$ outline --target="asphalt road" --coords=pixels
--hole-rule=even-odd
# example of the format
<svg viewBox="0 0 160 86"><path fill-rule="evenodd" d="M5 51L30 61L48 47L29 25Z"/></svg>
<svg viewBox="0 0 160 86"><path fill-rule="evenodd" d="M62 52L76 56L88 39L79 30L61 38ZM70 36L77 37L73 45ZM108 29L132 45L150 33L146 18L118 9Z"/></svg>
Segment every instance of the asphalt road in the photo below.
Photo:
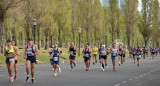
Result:
<svg viewBox="0 0 160 86"><path fill-rule="evenodd" d="M135 64L133 63L133 59L127 58L125 63L119 67L117 63L117 69L115 72L112 70L111 59L108 59L108 67L109 67L105 72L101 71L99 62L95 65L91 64L91 68L89 71L85 71L85 66L83 61L80 61L76 62L76 68L73 70L75 71L70 71L70 67L68 62L62 63L60 63L61 69L62 69L62 73L58 74L58 76L53 76L53 71L51 71L51 66L49 63L45 64L37 64L35 68L35 77L36 83L31 83L31 81L27 82L25 81L26 77L25 66L18 66L18 80L14 81L11 85L9 82L9 76L7 72L7 68L5 67L0 67L0 86L160 86L160 56L156 56L152 61L151 57L147 57L144 61L144 59L141 59L141 64L138 68L137 64Z"/></svg>

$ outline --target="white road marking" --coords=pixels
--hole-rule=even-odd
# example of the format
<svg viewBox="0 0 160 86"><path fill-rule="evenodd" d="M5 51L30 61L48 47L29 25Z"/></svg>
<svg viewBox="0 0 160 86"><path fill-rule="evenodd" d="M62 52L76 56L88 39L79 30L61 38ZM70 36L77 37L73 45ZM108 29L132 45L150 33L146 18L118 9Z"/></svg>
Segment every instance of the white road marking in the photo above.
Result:
<svg viewBox="0 0 160 86"><path fill-rule="evenodd" d="M143 75L139 75L139 77L143 77Z"/></svg>
<svg viewBox="0 0 160 86"><path fill-rule="evenodd" d="M134 79L129 79L130 81Z"/></svg>
<svg viewBox="0 0 160 86"><path fill-rule="evenodd" d="M150 74L150 72L146 73L149 74Z"/></svg>
<svg viewBox="0 0 160 86"><path fill-rule="evenodd" d="M128 81L124 81L121 83L126 83Z"/></svg>
<svg viewBox="0 0 160 86"><path fill-rule="evenodd" d="M144 77L146 74L143 74Z"/></svg>
<svg viewBox="0 0 160 86"><path fill-rule="evenodd" d="M139 77L134 77L136 79Z"/></svg>
<svg viewBox="0 0 160 86"><path fill-rule="evenodd" d="M115 84L117 85L113 85L116 86L120 86L120 84Z"/></svg>

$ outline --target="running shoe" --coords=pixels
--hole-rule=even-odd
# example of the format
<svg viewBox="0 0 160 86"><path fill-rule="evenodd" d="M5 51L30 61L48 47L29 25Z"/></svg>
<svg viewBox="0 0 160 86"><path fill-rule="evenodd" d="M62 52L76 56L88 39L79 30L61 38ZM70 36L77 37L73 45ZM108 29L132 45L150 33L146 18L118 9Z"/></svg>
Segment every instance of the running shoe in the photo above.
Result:
<svg viewBox="0 0 160 86"><path fill-rule="evenodd" d="M17 76L16 77L15 75L14 80L17 80Z"/></svg>
<svg viewBox="0 0 160 86"><path fill-rule="evenodd" d="M59 66L58 70L60 74L61 72L61 70Z"/></svg>
<svg viewBox="0 0 160 86"><path fill-rule="evenodd" d="M105 66L106 69L108 69L108 66Z"/></svg>
<svg viewBox="0 0 160 86"><path fill-rule="evenodd" d="M105 69L102 69L102 71L105 71Z"/></svg>
<svg viewBox="0 0 160 86"><path fill-rule="evenodd" d="M54 76L57 76L57 73L54 73Z"/></svg>
<svg viewBox="0 0 160 86"><path fill-rule="evenodd" d="M14 80L12 76L10 79L10 83L13 83Z"/></svg>
<svg viewBox="0 0 160 86"><path fill-rule="evenodd" d="M26 81L29 81L30 77L28 76L27 75Z"/></svg>
<svg viewBox="0 0 160 86"><path fill-rule="evenodd" d="M35 79L33 77L32 79L32 83L35 83Z"/></svg>

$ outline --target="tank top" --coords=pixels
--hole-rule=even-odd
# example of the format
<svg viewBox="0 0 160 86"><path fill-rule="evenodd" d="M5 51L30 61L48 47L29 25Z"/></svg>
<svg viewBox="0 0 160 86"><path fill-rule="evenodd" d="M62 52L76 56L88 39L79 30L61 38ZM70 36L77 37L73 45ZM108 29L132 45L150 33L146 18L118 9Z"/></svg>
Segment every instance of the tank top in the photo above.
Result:
<svg viewBox="0 0 160 86"><path fill-rule="evenodd" d="M53 50L54 56L53 54L54 57L59 56L58 53L59 55L59 51L57 47L56 51L54 48Z"/></svg>
<svg viewBox="0 0 160 86"><path fill-rule="evenodd" d="M107 54L106 50L104 49L101 50L101 55L104 56L108 55Z"/></svg>
<svg viewBox="0 0 160 86"><path fill-rule="evenodd" d="M27 44L27 58L35 58L37 56L32 56L32 53L35 54L35 51L33 49L33 45L29 48Z"/></svg>
<svg viewBox="0 0 160 86"><path fill-rule="evenodd" d="M122 53L122 49L120 47L119 49L119 55L123 54Z"/></svg>
<svg viewBox="0 0 160 86"><path fill-rule="evenodd" d="M75 51L74 47L70 47L70 55L72 56L76 56L76 49Z"/></svg>
<svg viewBox="0 0 160 86"><path fill-rule="evenodd" d="M141 55L141 50L139 49L137 49L137 55Z"/></svg>
<svg viewBox="0 0 160 86"><path fill-rule="evenodd" d="M53 54L54 52L53 57L54 61L59 61L59 54L58 56L59 52L58 47L55 51L55 49L53 49Z"/></svg>
<svg viewBox="0 0 160 86"><path fill-rule="evenodd" d="M90 57L90 53L88 48L88 50L85 49L85 53L84 51L85 57Z"/></svg>
<svg viewBox="0 0 160 86"><path fill-rule="evenodd" d="M118 56L117 55L117 49L112 48L111 55L112 53L112 57Z"/></svg>
<svg viewBox="0 0 160 86"><path fill-rule="evenodd" d="M9 54L14 53L14 49L12 45L10 50L8 50L8 46L6 46L6 54Z"/></svg>
<svg viewBox="0 0 160 86"><path fill-rule="evenodd" d="M153 47L152 51L154 54L155 51Z"/></svg>
<svg viewBox="0 0 160 86"><path fill-rule="evenodd" d="M18 56L17 57L16 53L14 57L15 59L16 61ZM15 51L14 52L15 54Z"/></svg>

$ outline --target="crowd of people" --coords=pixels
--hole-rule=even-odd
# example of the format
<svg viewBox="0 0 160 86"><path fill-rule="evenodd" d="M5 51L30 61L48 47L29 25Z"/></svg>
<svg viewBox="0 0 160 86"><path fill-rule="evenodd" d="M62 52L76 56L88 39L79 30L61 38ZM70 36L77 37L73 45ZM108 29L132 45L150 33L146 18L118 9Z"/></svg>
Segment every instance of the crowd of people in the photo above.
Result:
<svg viewBox="0 0 160 86"><path fill-rule="evenodd" d="M118 45L115 43L112 44L112 47L108 48L105 44L101 43L99 49L95 43L92 48L89 43L87 43L82 51L83 56L85 65L86 67L86 71L88 71L90 70L91 58L94 66L96 63L100 63L100 67L102 71L104 71L109 68L108 67L107 61L109 56L110 55L112 62L113 67L113 71L116 71L116 61L118 57L118 62L119 66L125 62L125 61L127 50L122 44ZM16 41L14 40L7 40L7 45L4 49L4 54L6 57L6 66L7 64L8 73L10 77L9 79L10 83L13 83L14 80L17 80L17 71L18 73L17 66L17 60L19 53L18 47L16 45ZM34 69L36 62L36 55L38 55L39 51L37 47L33 42L32 38L29 38L28 40L28 44L25 46L24 59L26 59L26 72L27 76L26 77L26 81L29 81L30 79L30 72L31 70L31 74L32 80L31 78L32 83L35 83L34 73ZM140 60L142 57L142 55L144 60L149 54L149 50L150 52L153 60L156 54L157 55L159 51L160 54L160 50L158 47L156 48L149 46L151 47L144 47L138 46L137 49L134 45L132 48L128 49L129 51L129 58L133 58L133 62L136 63L136 58L137 60L137 66L140 66ZM54 72L54 76L57 76L57 74L62 72L59 64L60 58L61 53L62 55L62 50L59 48L57 43L53 43L55 44L49 50L50 63L52 66ZM71 42L69 47L68 50L69 57L71 70L72 72L75 66L76 68L75 58L76 60L76 55L78 51L76 45L75 47L74 42ZM14 77L12 71L14 67L15 72ZM58 69L58 73L57 72Z"/></svg>

